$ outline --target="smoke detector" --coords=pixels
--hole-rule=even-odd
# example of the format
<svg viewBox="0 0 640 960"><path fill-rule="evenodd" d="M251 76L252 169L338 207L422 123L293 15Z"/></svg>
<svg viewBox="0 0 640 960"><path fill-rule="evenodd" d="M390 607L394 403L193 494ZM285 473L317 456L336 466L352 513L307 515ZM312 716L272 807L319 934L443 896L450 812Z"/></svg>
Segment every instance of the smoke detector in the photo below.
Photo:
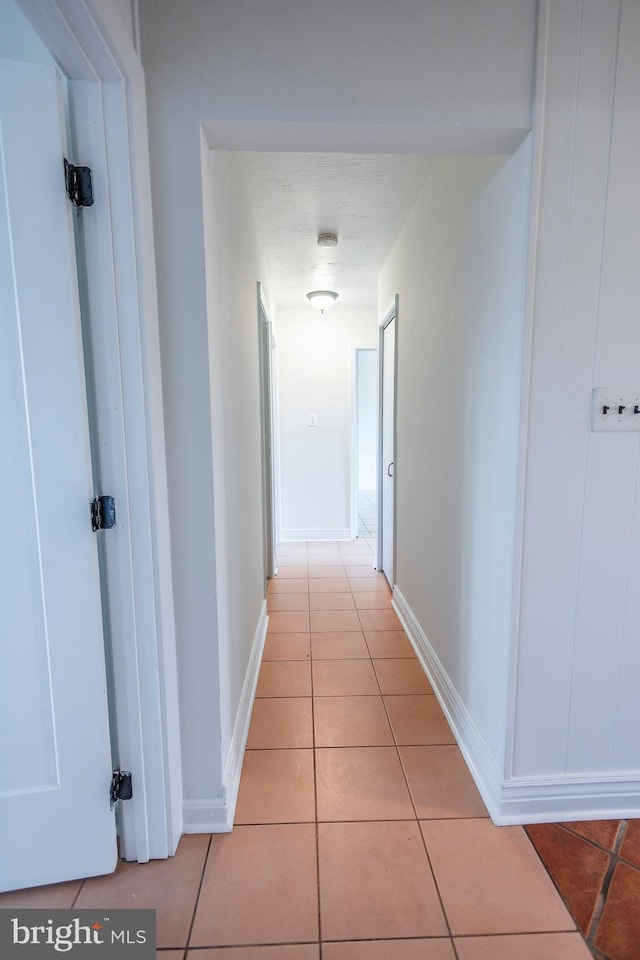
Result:
<svg viewBox="0 0 640 960"><path fill-rule="evenodd" d="M317 240L318 246L323 247L333 247L337 246L338 242L338 236L334 233L319 233Z"/></svg>

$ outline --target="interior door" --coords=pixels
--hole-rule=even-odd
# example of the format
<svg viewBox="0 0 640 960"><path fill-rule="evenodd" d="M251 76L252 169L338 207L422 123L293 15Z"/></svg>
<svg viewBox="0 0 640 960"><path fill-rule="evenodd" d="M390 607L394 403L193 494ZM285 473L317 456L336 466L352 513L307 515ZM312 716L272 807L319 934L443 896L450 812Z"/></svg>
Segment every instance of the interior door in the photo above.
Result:
<svg viewBox="0 0 640 960"><path fill-rule="evenodd" d="M391 587L394 585L395 499L395 405L396 391L395 382L396 360L396 316L395 309L384 318L381 325L380 340L380 387L381 431L380 444L379 499L378 565L384 573Z"/></svg>
<svg viewBox="0 0 640 960"><path fill-rule="evenodd" d="M96 536L89 523L89 501L92 496L85 389L70 205L64 193L62 113L58 79L53 66L1 61L0 66L0 420L2 535L0 542L0 890L15 889L114 871L117 857L114 816L108 798L111 771Z"/></svg>
<svg viewBox="0 0 640 960"><path fill-rule="evenodd" d="M378 445L379 440L378 407L378 350L374 348L355 348L355 432L352 454L354 466L352 525L353 537L375 538L377 534Z"/></svg>
<svg viewBox="0 0 640 960"><path fill-rule="evenodd" d="M263 500L263 522L264 562L265 580L275 577L275 519L273 433L273 381L272 358L273 343L272 326L263 307L260 289L258 284L258 312L259 334L261 403L262 480Z"/></svg>

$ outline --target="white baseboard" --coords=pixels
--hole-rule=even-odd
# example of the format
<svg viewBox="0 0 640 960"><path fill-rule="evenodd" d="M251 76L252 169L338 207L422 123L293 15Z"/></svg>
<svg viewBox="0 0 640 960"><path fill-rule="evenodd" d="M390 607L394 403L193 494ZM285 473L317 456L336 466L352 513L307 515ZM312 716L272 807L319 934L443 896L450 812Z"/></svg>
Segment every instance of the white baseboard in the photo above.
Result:
<svg viewBox="0 0 640 960"><path fill-rule="evenodd" d="M634 771L624 774L582 776L564 775L545 777L505 779L500 769L427 637L398 587L394 587L392 604L402 623L442 707L490 815L496 825L520 824L579 820L640 818L640 772Z"/></svg>
<svg viewBox="0 0 640 960"><path fill-rule="evenodd" d="M571 775L540 778L514 778L503 782L499 805L495 818L497 824L507 824L568 821L576 820L627 819L640 817L640 774L634 772L628 776L590 776L578 777Z"/></svg>
<svg viewBox="0 0 640 960"><path fill-rule="evenodd" d="M265 599L262 606L258 623L256 629L237 712L234 728L229 747L223 780L227 801L227 829L232 830L246 744L258 679L268 627L267 604Z"/></svg>
<svg viewBox="0 0 640 960"><path fill-rule="evenodd" d="M255 694L268 626L267 604L264 600L253 641L228 752L223 778L222 796L218 798L183 801L184 833L213 833L230 832L233 825L243 761Z"/></svg>
<svg viewBox="0 0 640 960"><path fill-rule="evenodd" d="M296 530L282 530L282 542L318 541L351 540L351 530L348 528L324 529Z"/></svg>
<svg viewBox="0 0 640 960"><path fill-rule="evenodd" d="M228 832L227 821L227 805L225 796L217 798L206 798L195 800L183 800L183 833L190 834Z"/></svg>
<svg viewBox="0 0 640 960"><path fill-rule="evenodd" d="M500 771L490 751L437 655L399 588L394 586L392 604L401 621L440 703L486 806L493 820L499 793L495 789L501 780Z"/></svg>

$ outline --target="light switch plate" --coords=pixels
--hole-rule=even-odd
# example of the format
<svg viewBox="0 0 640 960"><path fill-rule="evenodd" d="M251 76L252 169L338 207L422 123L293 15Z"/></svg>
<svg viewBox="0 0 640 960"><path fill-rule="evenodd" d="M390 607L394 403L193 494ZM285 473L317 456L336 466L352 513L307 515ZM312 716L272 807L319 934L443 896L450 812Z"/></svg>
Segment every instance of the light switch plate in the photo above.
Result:
<svg viewBox="0 0 640 960"><path fill-rule="evenodd" d="M592 431L621 432L640 432L640 388L594 388L592 400Z"/></svg>

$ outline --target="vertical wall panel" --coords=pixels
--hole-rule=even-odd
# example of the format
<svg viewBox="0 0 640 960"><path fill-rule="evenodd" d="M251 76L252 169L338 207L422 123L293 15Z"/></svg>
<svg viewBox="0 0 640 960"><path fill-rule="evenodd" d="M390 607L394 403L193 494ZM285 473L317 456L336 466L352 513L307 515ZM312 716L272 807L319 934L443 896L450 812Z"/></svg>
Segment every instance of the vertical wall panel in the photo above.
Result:
<svg viewBox="0 0 640 960"><path fill-rule="evenodd" d="M607 213L599 317L599 331L595 369L595 382L604 385L613 383L640 387L639 357L640 353L640 178L638 166L640 153L640 6L636 0L623 0L621 18L615 101L612 123L610 170L607 199Z"/></svg>
<svg viewBox="0 0 640 960"><path fill-rule="evenodd" d="M583 537L583 559L576 629L581 655L576 662L571 709L571 725L567 753L569 771L620 769L621 773L640 768L640 752L637 745L639 663L634 659L629 639L631 632L640 633L638 610L631 605L640 580L633 540L636 535L638 434L607 435L591 433ZM637 307L640 302L640 179L637 172L637 159L640 152L640 125L638 121L640 10L634 0L624 0L621 12L614 109L612 114L610 159L596 352L594 366L594 385L640 386L640 326ZM619 724L617 713L627 717L629 724Z"/></svg>
<svg viewBox="0 0 640 960"><path fill-rule="evenodd" d="M640 456L636 459L635 482L635 497L633 519L630 528L630 548L619 664L619 678L612 762L613 768L625 771L637 770L639 766L638 753L638 732L640 728L640 697L638 693L640 685L640 645L638 641L640 617L640 539Z"/></svg>
<svg viewBox="0 0 640 960"><path fill-rule="evenodd" d="M640 178L638 174L638 158L640 154L640 124L638 120L638 105L640 97L640 62L638 55L640 32L640 8L634 0L624 0L622 12L616 106L614 119L606 253L606 268L601 301L601 323L614 326L618 339L626 348L615 355L610 346L613 338L603 338L599 345L596 369L597 377L603 382L614 374L614 365L617 359L620 378L632 385L640 384L640 325L638 318L640 299ZM640 589L640 444L637 437L626 437L629 447L635 446L635 469L633 479L633 514L629 529L630 542L619 663L619 676L612 762L616 770L635 771L640 765L638 754L638 732L640 728L640 645Z"/></svg>
<svg viewBox="0 0 640 960"><path fill-rule="evenodd" d="M589 402L597 326L597 307L609 153L610 112L613 93L618 11L587 0L557 7L550 4L547 38L544 101L537 104L537 122L543 125L543 169L541 185L528 446L521 621L514 772L522 775L559 773L564 769L574 657L574 627L579 581L585 478L588 468Z"/></svg>
<svg viewBox="0 0 640 960"><path fill-rule="evenodd" d="M599 773L612 770L615 724L631 530L629 520L633 510L636 449L635 436L594 434L588 462L581 543L580 583L577 597L569 726L566 753L566 771L577 773Z"/></svg>

